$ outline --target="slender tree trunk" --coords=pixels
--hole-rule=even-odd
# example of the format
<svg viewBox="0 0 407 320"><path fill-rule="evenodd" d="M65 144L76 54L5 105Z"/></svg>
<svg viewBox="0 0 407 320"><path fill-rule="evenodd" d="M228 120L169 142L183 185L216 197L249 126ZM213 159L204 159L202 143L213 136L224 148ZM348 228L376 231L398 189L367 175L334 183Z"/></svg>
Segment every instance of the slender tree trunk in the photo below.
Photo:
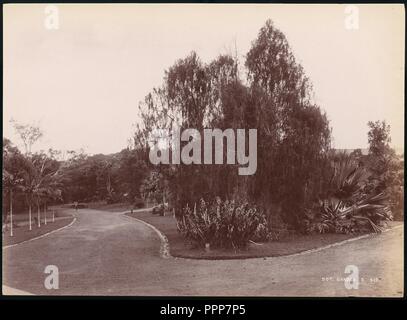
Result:
<svg viewBox="0 0 407 320"><path fill-rule="evenodd" d="M12 199L13 195L12 189L10 189L10 235L12 238L13 234L13 197Z"/></svg>
<svg viewBox="0 0 407 320"><path fill-rule="evenodd" d="M32 207L30 202L29 207L29 230L32 230Z"/></svg>
<svg viewBox="0 0 407 320"><path fill-rule="evenodd" d="M45 214L44 220L44 224L47 225L47 211L46 202L44 205L44 216Z"/></svg>
<svg viewBox="0 0 407 320"><path fill-rule="evenodd" d="M38 223L38 227L41 227L40 218L40 205L38 201L38 207L37 205L38 210L37 215Z"/></svg>

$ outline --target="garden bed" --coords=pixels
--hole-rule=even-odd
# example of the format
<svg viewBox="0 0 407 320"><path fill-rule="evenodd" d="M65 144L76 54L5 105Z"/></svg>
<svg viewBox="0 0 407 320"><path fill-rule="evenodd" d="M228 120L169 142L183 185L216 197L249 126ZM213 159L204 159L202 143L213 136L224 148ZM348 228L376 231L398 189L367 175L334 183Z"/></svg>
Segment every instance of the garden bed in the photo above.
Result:
<svg viewBox="0 0 407 320"><path fill-rule="evenodd" d="M287 236L279 241L275 241L259 244L250 243L246 249L236 250L216 249L212 249L208 252L201 248L197 248L185 240L177 230L175 218L171 215L165 216L160 216L152 215L151 211L146 211L131 213L126 213L127 216L134 217L144 221L154 226L162 232L168 238L171 256L177 257L199 259L242 259L249 258L272 257L289 255L325 246L353 238L362 234L323 234L303 235L297 234Z"/></svg>
<svg viewBox="0 0 407 320"><path fill-rule="evenodd" d="M14 227L13 232L14 234L12 238L10 235L10 230L5 231L2 235L2 247L6 246L20 243L40 236L52 231L63 227L68 225L75 219L71 216L67 216L65 217L61 217L55 220L55 222L50 221L46 224L48 225L42 224L40 228L33 223L31 232L29 229L28 225L25 225Z"/></svg>

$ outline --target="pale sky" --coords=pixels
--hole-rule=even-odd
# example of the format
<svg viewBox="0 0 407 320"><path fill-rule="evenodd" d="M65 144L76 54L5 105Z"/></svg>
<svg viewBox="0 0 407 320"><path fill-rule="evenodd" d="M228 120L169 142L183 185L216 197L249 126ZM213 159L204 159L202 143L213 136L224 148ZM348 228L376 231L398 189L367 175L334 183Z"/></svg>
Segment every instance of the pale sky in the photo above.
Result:
<svg viewBox="0 0 407 320"><path fill-rule="evenodd" d="M36 5L4 5L3 57L4 61L3 135L17 141L9 122L11 118L24 123L39 123L46 135L33 150L50 148L68 150L83 148L90 153L110 153L119 151L127 145L127 140L132 134L132 124L138 120L138 104L153 87L161 85L164 73L174 62L195 50L204 62L209 62L220 54L233 53L236 45L242 64L253 40L269 17L286 36L298 60L313 83L316 102L327 112L333 130L334 148L367 148L367 121L384 119L390 124L393 146L401 149L404 145L404 7L400 5L359 5L359 30L345 29L345 5L90 5L58 5L59 25L58 30L49 30L44 26L46 4Z"/></svg>

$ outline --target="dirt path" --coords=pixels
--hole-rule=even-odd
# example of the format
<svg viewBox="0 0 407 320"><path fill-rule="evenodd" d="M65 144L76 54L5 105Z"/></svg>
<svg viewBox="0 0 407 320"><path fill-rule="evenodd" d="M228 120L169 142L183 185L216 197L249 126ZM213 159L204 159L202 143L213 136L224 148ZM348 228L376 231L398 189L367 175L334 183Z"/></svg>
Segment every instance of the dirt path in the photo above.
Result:
<svg viewBox="0 0 407 320"><path fill-rule="evenodd" d="M399 228L386 233L317 252L289 257L263 258L258 259L215 261L175 259L162 259L159 254L160 240L155 232L139 222L126 219L120 214L82 208L76 215L78 220L70 227L43 238L18 246L3 250L3 285L35 294L58 295L159 295L282 296L403 296L403 228ZM347 276L344 272L346 265L356 265L359 269L360 285L358 290L348 290L341 279ZM59 270L59 290L47 290L44 286L44 280L47 275L43 271L47 265L56 265Z"/></svg>

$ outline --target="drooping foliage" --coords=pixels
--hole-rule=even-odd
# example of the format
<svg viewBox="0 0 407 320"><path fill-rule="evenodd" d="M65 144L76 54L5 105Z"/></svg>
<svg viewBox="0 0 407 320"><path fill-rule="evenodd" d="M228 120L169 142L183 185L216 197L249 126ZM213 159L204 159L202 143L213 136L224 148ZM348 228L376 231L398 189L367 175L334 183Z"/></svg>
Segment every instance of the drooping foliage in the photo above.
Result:
<svg viewBox="0 0 407 320"><path fill-rule="evenodd" d="M306 205L320 189L319 177L324 157L330 145L330 131L327 117L312 100L312 88L309 80L305 75L303 68L297 62L283 33L273 26L272 21L267 21L248 53L244 65L247 78L242 79L238 60L230 55L222 55L206 65L200 60L195 52L178 61L166 71L162 86L153 90L140 105L141 116L142 120L135 134L135 142L148 153L148 137L155 129L194 128L200 131L204 128L233 128L257 129L258 145L257 161L258 165L257 172L252 176L238 176L236 168L232 165L164 165L150 166L152 170L156 170L167 182L173 192L172 202L177 214L181 215L186 205L192 206L202 197L209 199L219 196L223 199L247 199L263 205L268 210L273 206L277 212L284 212L283 219L294 226L300 221Z"/></svg>

